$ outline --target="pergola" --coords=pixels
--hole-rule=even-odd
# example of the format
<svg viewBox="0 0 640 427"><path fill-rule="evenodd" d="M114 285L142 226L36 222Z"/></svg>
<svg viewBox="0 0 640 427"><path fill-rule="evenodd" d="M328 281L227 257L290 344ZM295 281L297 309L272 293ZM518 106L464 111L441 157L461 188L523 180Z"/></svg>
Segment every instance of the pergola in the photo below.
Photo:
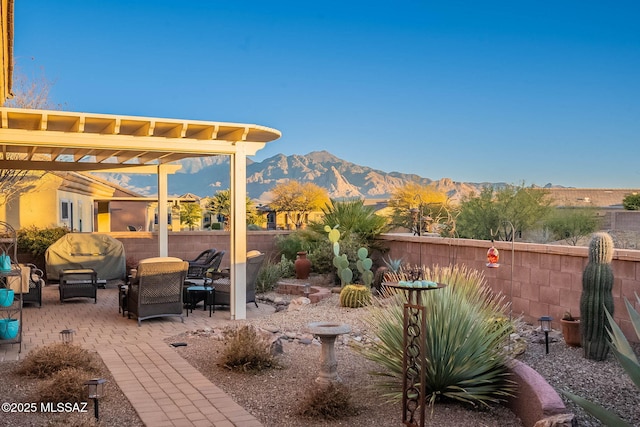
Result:
<svg viewBox="0 0 640 427"><path fill-rule="evenodd" d="M1 121L0 136L0 169L59 171L117 171L121 173L156 173L158 178L158 200L159 218L167 218L168 212L167 174L177 167L172 162L187 158L221 155L230 156L231 208L230 228L231 298L231 319L246 319L246 156L253 155L268 143L282 136L278 130L253 124L214 122L41 110L0 108ZM159 221L158 239L160 256L168 255L168 221Z"/></svg>

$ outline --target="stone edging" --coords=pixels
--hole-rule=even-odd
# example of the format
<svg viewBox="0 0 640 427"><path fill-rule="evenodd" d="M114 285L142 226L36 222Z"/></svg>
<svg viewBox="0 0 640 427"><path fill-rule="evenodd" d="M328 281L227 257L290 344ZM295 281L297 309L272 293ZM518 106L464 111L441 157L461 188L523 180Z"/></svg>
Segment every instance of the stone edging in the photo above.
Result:
<svg viewBox="0 0 640 427"><path fill-rule="evenodd" d="M513 359L509 368L517 385L517 396L510 398L508 402L509 408L522 420L524 427L538 427L571 426L575 415L569 413L558 393L546 381L539 373L521 361Z"/></svg>

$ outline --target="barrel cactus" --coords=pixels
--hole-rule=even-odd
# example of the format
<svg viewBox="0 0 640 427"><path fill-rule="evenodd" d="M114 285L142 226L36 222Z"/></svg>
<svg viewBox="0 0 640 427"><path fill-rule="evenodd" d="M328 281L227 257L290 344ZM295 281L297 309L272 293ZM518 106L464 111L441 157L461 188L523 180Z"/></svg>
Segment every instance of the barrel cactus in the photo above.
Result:
<svg viewBox="0 0 640 427"><path fill-rule="evenodd" d="M369 305L371 302L371 294L370 287L365 285L350 284L343 287L340 293L340 306L344 307L355 308L363 307Z"/></svg>
<svg viewBox="0 0 640 427"><path fill-rule="evenodd" d="M584 357L593 360L605 360L609 350L606 310L613 315L614 305L612 291L614 279L611 263L613 256L613 241L610 235L604 232L595 233L590 241L588 261L583 273L583 287L580 301L581 331L582 345L584 349Z"/></svg>

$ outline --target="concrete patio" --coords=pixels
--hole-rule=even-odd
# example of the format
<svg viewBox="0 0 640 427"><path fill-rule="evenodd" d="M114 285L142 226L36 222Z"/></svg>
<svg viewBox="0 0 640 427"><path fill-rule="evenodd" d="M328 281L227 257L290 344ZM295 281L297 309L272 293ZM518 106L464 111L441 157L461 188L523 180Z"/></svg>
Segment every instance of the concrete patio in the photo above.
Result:
<svg viewBox="0 0 640 427"><path fill-rule="evenodd" d="M88 299L69 300L60 305L58 287L49 285L43 289L43 306L26 305L23 311L22 353L18 344L0 345L0 361L20 360L35 348L60 341L60 330L75 329L74 342L86 349L97 351L111 372L116 382L138 413L142 421L149 426L261 426L260 422L178 355L163 339L188 331L207 327L216 328L233 323L229 318L229 311L224 309L216 311L212 317L200 307L184 317L184 324L177 318L165 318L145 320L139 328L136 319L129 319L118 312L118 288L113 285L98 290L97 304ZM261 304L258 309L251 303L247 308L247 319L271 314L274 308Z"/></svg>

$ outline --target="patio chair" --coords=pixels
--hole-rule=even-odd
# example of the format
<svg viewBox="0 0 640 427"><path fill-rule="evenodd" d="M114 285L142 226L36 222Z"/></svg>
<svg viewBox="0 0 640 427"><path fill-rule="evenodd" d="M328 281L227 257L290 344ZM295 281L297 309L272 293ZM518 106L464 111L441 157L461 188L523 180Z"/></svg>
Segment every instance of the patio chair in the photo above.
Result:
<svg viewBox="0 0 640 427"><path fill-rule="evenodd" d="M183 287L188 269L188 262L172 257L157 257L141 260L138 266L136 277L132 279L127 295L128 318L131 314L136 315L139 327L142 320L159 317L179 316L183 322Z"/></svg>
<svg viewBox="0 0 640 427"><path fill-rule="evenodd" d="M258 307L257 303L255 300L255 289L258 273L264 261L265 254L261 253L258 251L251 251L247 253L246 270L246 303L253 302ZM218 273L219 277L213 280L212 284L215 289L215 305L230 305L230 275L229 271Z"/></svg>
<svg viewBox="0 0 640 427"><path fill-rule="evenodd" d="M200 301L204 301L210 293L206 292L192 292L189 296L186 289L191 286L208 286L213 278L221 277L219 268L223 258L225 251L216 251L216 249L210 249L200 254L196 259L204 259L204 261L197 263L193 261L189 261L189 268L183 291L183 300L189 303L192 310Z"/></svg>
<svg viewBox="0 0 640 427"><path fill-rule="evenodd" d="M43 278L44 274L43 271L33 264L21 264L20 267L29 269L28 280L29 285L29 289L28 293L22 293L21 296L23 303L37 303L40 308L42 305L42 287L46 284Z"/></svg>
<svg viewBox="0 0 640 427"><path fill-rule="evenodd" d="M208 272L218 271L223 257L226 251L217 251L215 248L204 251L193 260L189 261L189 267L187 275L187 278L199 278L204 279L207 275Z"/></svg>

